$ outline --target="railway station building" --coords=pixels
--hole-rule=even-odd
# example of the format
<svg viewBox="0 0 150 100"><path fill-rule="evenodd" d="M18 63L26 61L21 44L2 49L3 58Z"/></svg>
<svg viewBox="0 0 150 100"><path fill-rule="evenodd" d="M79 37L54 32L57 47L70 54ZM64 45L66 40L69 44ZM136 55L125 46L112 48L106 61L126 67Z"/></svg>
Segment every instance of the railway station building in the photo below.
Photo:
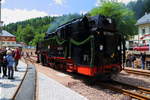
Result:
<svg viewBox="0 0 150 100"><path fill-rule="evenodd" d="M10 33L5 30L2 30L1 34L0 35L0 48L5 47L15 47L19 45L16 43L16 36L14 36L14 35Z"/></svg>

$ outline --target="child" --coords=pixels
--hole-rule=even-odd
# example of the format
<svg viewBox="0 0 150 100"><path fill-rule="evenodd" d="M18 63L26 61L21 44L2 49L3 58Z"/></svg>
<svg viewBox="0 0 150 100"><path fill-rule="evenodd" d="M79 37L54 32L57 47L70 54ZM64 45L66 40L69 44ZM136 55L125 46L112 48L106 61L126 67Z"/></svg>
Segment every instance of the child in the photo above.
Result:
<svg viewBox="0 0 150 100"><path fill-rule="evenodd" d="M13 67L14 63L14 59L12 55L12 51L10 49L9 51L8 49L6 58L8 65L7 63L8 71L8 79L14 79L13 75L14 73Z"/></svg>

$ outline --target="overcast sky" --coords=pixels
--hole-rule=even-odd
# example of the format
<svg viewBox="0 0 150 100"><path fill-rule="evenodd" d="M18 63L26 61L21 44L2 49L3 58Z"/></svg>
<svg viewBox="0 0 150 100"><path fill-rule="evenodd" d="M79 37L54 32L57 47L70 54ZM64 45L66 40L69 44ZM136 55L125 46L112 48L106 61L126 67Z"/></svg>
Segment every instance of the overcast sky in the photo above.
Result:
<svg viewBox="0 0 150 100"><path fill-rule="evenodd" d="M37 17L48 16L58 16L63 14L74 13L85 13L89 11L93 8L99 3L98 0L2 0L2 19L6 25L7 24L10 23L24 20ZM125 3L126 3L132 0L119 0L122 1Z"/></svg>

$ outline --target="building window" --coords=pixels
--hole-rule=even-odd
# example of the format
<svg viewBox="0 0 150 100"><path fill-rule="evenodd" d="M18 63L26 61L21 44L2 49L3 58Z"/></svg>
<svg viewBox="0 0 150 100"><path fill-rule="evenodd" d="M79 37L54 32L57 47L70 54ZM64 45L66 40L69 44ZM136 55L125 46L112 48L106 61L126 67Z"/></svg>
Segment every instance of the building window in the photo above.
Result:
<svg viewBox="0 0 150 100"><path fill-rule="evenodd" d="M145 34L145 29L142 29L142 34Z"/></svg>

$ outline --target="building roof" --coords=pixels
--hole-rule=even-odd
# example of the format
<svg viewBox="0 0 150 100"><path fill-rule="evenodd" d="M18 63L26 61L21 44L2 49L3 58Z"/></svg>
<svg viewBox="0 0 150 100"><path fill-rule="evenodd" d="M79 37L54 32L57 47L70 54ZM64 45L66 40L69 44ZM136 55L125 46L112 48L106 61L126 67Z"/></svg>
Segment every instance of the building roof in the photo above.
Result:
<svg viewBox="0 0 150 100"><path fill-rule="evenodd" d="M138 25L150 23L150 12L148 15L147 13L137 21L136 25Z"/></svg>
<svg viewBox="0 0 150 100"><path fill-rule="evenodd" d="M6 36L13 37L17 37L12 34L6 31L7 30L2 30L2 33L0 33L0 36Z"/></svg>

